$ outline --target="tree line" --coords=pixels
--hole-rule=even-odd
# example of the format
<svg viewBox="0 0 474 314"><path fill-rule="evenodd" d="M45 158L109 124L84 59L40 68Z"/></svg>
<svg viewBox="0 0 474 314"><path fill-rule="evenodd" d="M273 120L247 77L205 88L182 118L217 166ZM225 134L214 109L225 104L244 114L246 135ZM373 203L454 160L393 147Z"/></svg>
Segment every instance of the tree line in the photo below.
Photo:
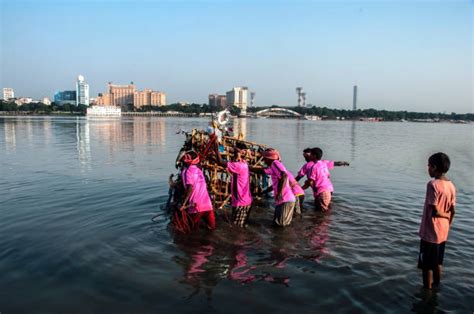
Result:
<svg viewBox="0 0 474 314"><path fill-rule="evenodd" d="M343 109L333 109L325 107L279 107L292 110L303 115L315 115L329 119L344 119L353 120L363 118L379 118L385 121L418 120L425 120L429 119L436 120L457 120L474 121L474 113L468 113L463 114L453 113L433 113L425 112L395 111L368 109L349 110ZM57 105L53 102L50 106L42 103L31 103L18 106L15 102L0 100L0 111L22 111L40 114L49 114L57 112L63 112L75 114L86 114L87 106L83 105L76 106L72 104ZM144 106L140 108L126 107L122 108L123 111L133 111L144 112L151 111L164 112L173 111L185 113L193 113L197 114L206 113L214 113L224 109L220 107L211 106L207 104L192 103L184 106L178 103L168 105L162 106ZM270 107L251 107L247 108L247 113L254 113L261 110L269 108L277 108L280 106L272 106ZM240 115L240 109L234 106L228 108L233 115Z"/></svg>

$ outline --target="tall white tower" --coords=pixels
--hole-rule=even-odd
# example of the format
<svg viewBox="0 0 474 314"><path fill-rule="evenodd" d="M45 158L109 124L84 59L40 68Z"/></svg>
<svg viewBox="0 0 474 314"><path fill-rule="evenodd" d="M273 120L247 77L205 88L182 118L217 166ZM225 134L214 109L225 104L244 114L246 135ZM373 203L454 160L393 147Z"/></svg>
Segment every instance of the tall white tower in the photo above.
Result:
<svg viewBox="0 0 474 314"><path fill-rule="evenodd" d="M89 106L90 102L89 93L89 86L82 75L78 75L76 85L76 103L77 107L80 104L84 105Z"/></svg>

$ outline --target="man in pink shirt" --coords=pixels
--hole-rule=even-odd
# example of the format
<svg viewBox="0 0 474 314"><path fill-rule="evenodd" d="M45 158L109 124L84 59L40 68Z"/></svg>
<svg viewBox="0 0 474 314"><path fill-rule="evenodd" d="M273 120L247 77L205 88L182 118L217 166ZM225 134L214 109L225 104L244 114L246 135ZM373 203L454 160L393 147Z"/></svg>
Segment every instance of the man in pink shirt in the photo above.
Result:
<svg viewBox="0 0 474 314"><path fill-rule="evenodd" d="M427 183L427 188L424 208L419 231L420 241L420 250L419 255L418 268L422 269L422 277L424 288L431 289L433 284L439 285L441 277L441 267L443 263L445 244L447 240L450 227L455 214L456 194L455 186L446 176L450 166L450 161L448 156L443 153L436 153L429 158L428 163L428 174L434 179Z"/></svg>
<svg viewBox="0 0 474 314"><path fill-rule="evenodd" d="M263 160L267 167L268 168L252 168L251 170L255 172L264 173L271 177L275 200L275 205L274 222L276 225L284 227L291 223L293 215L295 203L295 196L290 186L286 168L280 161L280 156L277 150L269 148L263 152Z"/></svg>
<svg viewBox="0 0 474 314"><path fill-rule="evenodd" d="M250 183L249 166L242 156L245 155L245 149L246 147L238 145L232 149L234 153L233 161L224 161L219 151L218 146L215 147L215 150L218 164L227 169L231 174L231 191L232 219L233 223L241 227L246 226L251 209L252 199L250 191Z"/></svg>
<svg viewBox="0 0 474 314"><path fill-rule="evenodd" d="M208 228L212 230L216 228L215 217L211 201L207 189L207 185L202 171L198 166L200 159L198 155L193 151L189 151L183 156L183 160L185 167L181 174L183 183L185 190L185 197L182 205L180 209L182 211L187 209L195 227L199 226L201 219L206 220Z"/></svg>
<svg viewBox="0 0 474 314"><path fill-rule="evenodd" d="M310 154L304 150L304 156L307 162L300 170L296 178L297 181L306 174L307 180L302 189L312 188L315 201L315 208L324 212L329 210L332 198L332 194L334 190L330 177L329 169L333 169L336 166L348 166L350 163L343 161L338 161L322 160L323 151L318 147L310 149Z"/></svg>

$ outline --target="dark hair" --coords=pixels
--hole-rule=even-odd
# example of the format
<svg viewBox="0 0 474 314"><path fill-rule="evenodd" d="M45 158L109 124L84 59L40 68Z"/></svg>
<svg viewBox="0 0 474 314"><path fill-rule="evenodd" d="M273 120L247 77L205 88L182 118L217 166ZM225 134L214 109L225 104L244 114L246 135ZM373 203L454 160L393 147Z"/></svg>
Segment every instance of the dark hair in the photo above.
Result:
<svg viewBox="0 0 474 314"><path fill-rule="evenodd" d="M243 150L241 149L246 149L248 148L246 144L241 142L237 142L235 146L237 148Z"/></svg>
<svg viewBox="0 0 474 314"><path fill-rule="evenodd" d="M321 160L321 159L323 155L323 151L318 147L316 147L311 149L311 154L313 154L316 158L317 160Z"/></svg>
<svg viewBox="0 0 474 314"><path fill-rule="evenodd" d="M305 148L303 151L303 153L311 153L311 148L307 147L309 148Z"/></svg>
<svg viewBox="0 0 474 314"><path fill-rule="evenodd" d="M438 172L443 173L447 173L450 167L450 161L449 157L445 154L441 152L439 152L434 154L429 157L428 162L430 165L435 167Z"/></svg>

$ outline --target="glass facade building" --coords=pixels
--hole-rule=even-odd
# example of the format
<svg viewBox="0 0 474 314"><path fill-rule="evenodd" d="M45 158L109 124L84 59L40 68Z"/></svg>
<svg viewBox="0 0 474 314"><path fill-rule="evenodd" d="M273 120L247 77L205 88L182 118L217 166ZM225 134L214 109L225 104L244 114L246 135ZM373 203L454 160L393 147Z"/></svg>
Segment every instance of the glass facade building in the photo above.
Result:
<svg viewBox="0 0 474 314"><path fill-rule="evenodd" d="M54 97L54 101L56 105L63 105L65 104L76 105L76 91L59 91L55 93Z"/></svg>

